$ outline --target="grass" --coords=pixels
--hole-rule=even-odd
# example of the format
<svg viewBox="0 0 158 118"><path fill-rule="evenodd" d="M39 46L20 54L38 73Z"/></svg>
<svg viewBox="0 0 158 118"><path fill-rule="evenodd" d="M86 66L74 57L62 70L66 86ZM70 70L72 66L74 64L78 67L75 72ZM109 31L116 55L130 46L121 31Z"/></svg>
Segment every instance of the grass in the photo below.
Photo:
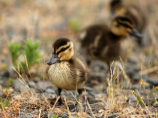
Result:
<svg viewBox="0 0 158 118"><path fill-rule="evenodd" d="M76 19L69 19L68 23L68 27L73 31L76 33L77 33L81 30L81 26L78 20Z"/></svg>
<svg viewBox="0 0 158 118"><path fill-rule="evenodd" d="M58 115L53 114L51 118L58 118Z"/></svg>
<svg viewBox="0 0 158 118"><path fill-rule="evenodd" d="M39 48L38 50L40 43L39 41L33 42L32 39L29 39L25 41L25 45L23 46L19 43L9 43L8 45L9 51L14 67L20 71L21 74L22 72L22 71L28 75L29 75L28 69L29 71L31 68L32 67L38 64L39 64L40 58L41 57L39 52ZM25 56L25 61L19 61L19 56L21 56L21 55Z"/></svg>
<svg viewBox="0 0 158 118"><path fill-rule="evenodd" d="M105 83L99 83L98 87L107 88L107 92L103 93L99 91L97 95L95 95L100 97L96 99L100 102L94 103L85 102L86 109L90 111L88 112L84 111L84 108L81 107L83 112L71 112L67 105L74 103L74 100L66 100L65 98L66 105L62 107L57 107L56 104L59 98L56 99L55 105L49 105L50 100L44 97L42 98L39 97L39 93L34 93L31 89L27 84L28 79L25 75L21 75L18 70L19 75L19 79L30 91L26 93L21 92L20 94L12 96L8 104L6 104L6 108L0 111L0 116L7 118L16 117L19 113L19 111L23 111L25 114L34 113L38 113L32 117L42 117L44 112L49 111L49 113L58 114L58 116L62 113L66 113L70 116L81 117L87 117L85 116L95 117L96 114L103 115L101 116L106 117L112 114L118 114L117 118L118 117L152 117L156 117L157 111L152 111L148 110L156 103L157 94L156 93L157 91L155 86L150 94L147 94L147 91L144 96L139 93L142 88L145 92L146 90L142 83L139 84L141 89L137 91L132 92L130 89L131 85L129 78L126 74L124 67L126 63L122 63L122 65L120 64L113 70L114 78L110 77L104 79L108 79L107 84ZM98 17L95 17L103 13L107 19L108 18L106 5L96 16L95 11L99 10L94 7L98 4L94 1L90 3L86 1L56 1L54 4L54 1L48 1L42 6L39 4L31 2L31 6L28 10L26 4L21 4L19 11L14 9L15 1L6 2L3 0L2 2L5 6L4 13L2 10L2 13L3 19L0 19L0 23L2 24L1 30L3 32L1 36L4 40L13 41L17 40L20 36L15 35L12 39L8 39L5 33L6 29L5 29L8 25L8 13L12 13L9 18L12 22L9 22L9 25L14 28L15 32L19 32L21 27L26 29L28 37L33 37L34 33L35 25L30 22L30 15L32 20L40 18L40 21L38 25L40 29L39 34L40 35L38 40L42 40L41 41L42 52L44 49L44 54L42 55L42 59L46 60L48 56L47 55L51 48L51 44L43 45L45 41L44 36L51 34L49 40L46 41L52 44L52 39L55 39L56 37L63 36L71 37L72 39L76 39L76 37L72 37L75 35L71 35L66 31L58 31L58 34L55 34L56 31L49 29L50 26L57 24L60 20L65 18L64 15L70 15L73 10L78 8L79 5L81 9L88 8L85 11L86 16L79 20L77 19L70 19L68 22L68 28L77 33L80 29L82 24L82 27L86 26L92 22L94 23ZM140 59L137 64L142 66L142 70L139 72L141 75L150 74L154 76L156 71L158 70L157 53L157 35L157 19L154 17L157 16L157 10L156 2L152 0L148 1L140 0L142 6L147 5L149 9L154 12L152 14L148 14L150 18L149 27L151 28L146 31L150 33L148 38L151 39L152 44L141 51L139 55ZM147 56L149 56L152 63L152 68L150 64L146 65L141 61ZM155 103L147 105L144 99L148 99L150 97L154 98ZM104 107L95 111L93 109L93 104L103 104ZM75 95L71 95L67 91L66 98L69 96L73 99L76 99ZM8 65L2 63L1 69L6 69L9 64L8 61L7 62ZM129 97L135 97L137 102L133 102L127 99ZM64 11L68 11L68 14L60 15L64 12L58 8L67 9ZM124 80L119 82L119 75L123 74ZM39 75L42 80L47 78L41 74ZM19 54L15 54L14 58L17 59ZM125 80L127 83L127 89L125 89ZM16 22L14 25L14 21L18 21L18 28ZM6 88L3 93L8 93ZM52 114L46 114L50 117L52 117ZM26 64L29 68L30 66L32 62L30 64ZM74 17L77 11L81 12L79 10L75 11ZM3 60L8 60L7 56ZM117 71L118 67L119 67L121 71ZM88 98L87 94L85 94L85 98ZM5 98L1 103L5 103ZM4 50L4 53L2 48L2 52L5 56ZM72 7L66 7L70 5ZM49 11L48 15L46 11ZM53 14L53 17L49 14ZM48 22L42 22L46 20ZM11 85L13 83L10 80ZM18 11L18 18L17 15L17 11ZM34 8L35 8L36 6L36 12ZM55 8L54 10L49 10ZM57 115L54 115L55 118ZM5 9L7 9L7 13ZM56 11L59 10L60 12ZM55 4L55 6L52 5Z"/></svg>
<svg viewBox="0 0 158 118"><path fill-rule="evenodd" d="M8 82L7 83L8 86L13 86L13 78L9 78Z"/></svg>
<svg viewBox="0 0 158 118"><path fill-rule="evenodd" d="M15 67L17 67L17 62L19 57L21 53L20 48L21 48L21 44L19 43L15 44L13 43L9 43L8 46L10 55L11 55L12 62Z"/></svg>
<svg viewBox="0 0 158 118"><path fill-rule="evenodd" d="M122 70L119 72L115 71L120 67L119 63L118 65L116 64L113 71L113 76L109 76L107 79L107 85L108 83L107 90L107 96L104 95L99 98L97 103L89 103L87 100L87 94L84 94L85 98L85 103L90 112L86 112L87 110L84 111L85 108L83 108L82 103L79 107L79 112L77 111L73 112L69 109L68 105L73 104L71 103L76 101L68 100L64 96L65 105L60 107L56 106L57 100L58 102L59 96L54 102L56 103L53 105L49 104L50 100L46 98L45 97L44 95L41 99L38 94L39 93L33 93L33 92L29 87L26 82L27 78L25 78L17 71L19 75L21 83L25 85L29 90L29 92L25 92L25 93L21 92L21 94L13 96L8 103L6 103L7 108L2 111L0 111L0 114L9 114L16 117L17 111L18 110L22 109L25 114L29 113L33 113L33 111L37 111L35 112L38 113L41 118L43 116L44 111L49 111L49 113L53 113L53 115L49 114L47 116L54 118L58 117L62 112L63 114L67 113L69 117L74 116L77 118L83 117L90 116L95 118L96 113L92 108L93 105L99 105L103 104L104 108L100 109L97 109L97 114L99 114L104 117L106 117L112 114L118 114L118 116L123 117L133 117L138 116L136 117L143 116L150 116L155 114L148 109L153 105L151 105L147 106L145 102L144 102L142 98L146 98L146 96L140 96L139 92L136 93L129 89L127 90L122 87L122 81L119 81L119 82L116 87L116 80L118 83L117 77L121 74L125 74L124 69L123 71L123 66L121 66ZM127 102L127 97L132 95L133 94L139 102L135 102L133 103ZM15 109L16 112L11 112L10 109L12 108L11 104L14 103L18 103L18 105ZM156 98L156 89L154 88L153 90L154 98ZM145 88L143 81L141 81L140 86L141 86ZM69 95L73 98L71 99L76 99L74 95ZM120 95L118 96L116 95L119 91ZM138 107L133 107L133 105L131 104L134 104ZM105 83L104 83L100 85L102 86L103 85L104 87ZM114 74L116 78L114 80ZM7 89L3 91L7 92ZM130 85L129 83L129 87L130 89ZM70 93L65 92L68 94ZM98 94L103 94L101 93L100 93Z"/></svg>

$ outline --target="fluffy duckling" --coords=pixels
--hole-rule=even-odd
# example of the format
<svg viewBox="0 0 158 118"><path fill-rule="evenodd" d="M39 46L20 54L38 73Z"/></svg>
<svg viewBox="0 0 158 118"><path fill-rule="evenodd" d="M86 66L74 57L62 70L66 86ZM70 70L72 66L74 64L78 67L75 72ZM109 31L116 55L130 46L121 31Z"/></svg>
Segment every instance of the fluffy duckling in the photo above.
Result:
<svg viewBox="0 0 158 118"><path fill-rule="evenodd" d="M112 16L119 16L119 15L128 17L129 19L133 21L134 24L136 29L140 32L142 32L145 28L147 24L147 17L146 17L144 12L143 12L141 8L136 5L128 3L126 3L130 1L125 2L127 1L117 0L111 0L110 5L110 9Z"/></svg>
<svg viewBox="0 0 158 118"><path fill-rule="evenodd" d="M55 41L52 46L53 50L51 59L50 60L47 64L49 65L46 72L49 79L58 89L58 95L59 97L62 90L62 89L67 90L78 90L79 96L80 97L82 93L83 88L88 78L89 73L88 69L81 59L75 56L74 55L74 47L73 42L66 38L60 38ZM61 96L59 100L59 105L63 103L62 102Z"/></svg>
<svg viewBox="0 0 158 118"><path fill-rule="evenodd" d="M119 60L120 58L125 59L130 48L130 39L127 37L129 34L139 38L143 37L142 36L134 27L134 26L133 22L129 19L125 17L119 16L120 17L116 17L112 22L112 24L111 28L104 24L97 25L93 25L82 31L80 35L81 47L83 48L84 52L87 57L87 62L89 66L92 60L98 60L107 62L107 63L110 68L110 62L115 60Z"/></svg>

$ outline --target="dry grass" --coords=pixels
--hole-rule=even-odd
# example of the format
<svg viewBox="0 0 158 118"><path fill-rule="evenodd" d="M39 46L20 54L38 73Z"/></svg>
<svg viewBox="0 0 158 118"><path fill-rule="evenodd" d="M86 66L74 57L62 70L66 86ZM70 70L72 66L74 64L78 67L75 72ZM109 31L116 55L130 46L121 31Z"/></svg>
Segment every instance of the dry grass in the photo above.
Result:
<svg viewBox="0 0 158 118"><path fill-rule="evenodd" d="M119 117L126 117L130 118L135 117L147 117L145 116L151 117L156 116L157 111L155 108L155 111L150 111L148 108L152 106L146 106L143 108L138 102L134 104L138 107L133 107L133 104L128 101L127 103L127 98L128 96L132 96L132 90L128 89L130 90L123 89L122 85L123 83L118 81L117 78L120 74L125 74L124 70L123 70L123 66L119 64L115 64L114 70L113 71L115 75L116 79L112 78L115 76L109 76L107 83L108 83L107 90L107 96L103 96L99 98L97 103L90 104L87 100L87 97L85 93L85 101L87 108L91 112L84 111L85 107L84 109L81 105L83 104L80 104L79 109L79 111L70 111L68 105L72 104L72 101L67 100L65 96L64 98L65 104L64 106L56 106L57 100L58 102L59 97L55 99L49 98L51 99L46 99L44 95L41 99L39 93L33 93L33 92L29 87L26 82L27 78L22 77L18 72L20 78L19 79L23 85L24 84L29 90L29 92L18 94L20 95L13 95L11 99L11 101L7 109L3 111L0 111L0 115L4 115L4 118L8 118L11 116L17 116L19 111L19 114L30 114L34 117L41 118L45 116L50 117L51 114L63 114L67 113L69 117L74 116L87 117L91 117L95 118L96 117L96 113L92 110L92 106L95 105L99 105L103 104L105 108L101 109L97 109L97 114L99 114L102 116L106 117L110 115L111 114L115 114L115 113L119 114ZM118 74L116 75L116 70L120 67L123 71L117 72ZM50 100L52 101L53 100L54 101L54 105L50 105ZM76 95L73 95L74 99L76 99ZM116 87L113 86L116 85L116 81L118 82ZM120 94L118 95L115 94L119 92ZM129 89L130 87L130 82L129 84ZM15 112L12 112L12 108L13 110Z"/></svg>
<svg viewBox="0 0 158 118"><path fill-rule="evenodd" d="M62 22L68 22L65 17L71 14L75 18L79 20L82 24L81 29L95 22L100 22L105 21L109 18L109 14L108 5L109 0L92 0L92 2L85 0L73 1L75 0L64 1L46 0L45 2L39 1L24 0L20 1L18 0L6 1L2 0L4 1L0 1L0 9L4 9L0 15L0 24L2 24L0 28L1 42L0 47L2 47L0 57L3 61L8 57L9 53L7 47L7 42L23 42L23 38L21 34L21 30L25 29L27 33L26 36L28 38L32 37L35 40L41 40L42 44L40 48L41 50L41 55L43 56L43 60L42 64L47 62L48 56L51 52L51 45L52 41L58 37L63 36L69 37L76 42L76 35L68 28L61 30L51 28L50 26L53 26ZM6 118L15 117L19 114L25 113L26 114L32 114L36 118L44 117L45 113L49 118L52 113L57 114L66 113L70 116L91 117L97 117L94 115L99 114L104 117L116 113L121 115L117 117L126 117L130 118L137 117L158 117L157 115L158 109L150 110L151 105L143 107L138 103L132 103L126 99L130 96L134 96L131 89L130 91L131 83L130 78L126 74L124 67L125 63L116 63L113 70L114 78L111 76L107 78L107 82L108 86L106 86L107 90L107 96L103 93L98 93L103 95L96 99L101 102L90 104L87 100L88 96L85 95L86 108L81 107L79 113L78 111L74 112L70 111L68 106L73 103L77 101L76 96L77 95L72 95L72 98L76 100L76 101L68 101L64 96L65 105L61 107L55 106L59 98L53 99L55 103L52 106L50 103L50 99L46 99L44 95L41 99L39 93L34 93L29 87L25 81L29 79L25 76L21 76L19 72L17 71L19 75L19 79L24 86L29 89L29 92L16 95L12 95L10 103L6 110L0 110L0 115ZM144 48L139 52L140 60L138 58L138 63L141 68L140 75L149 74L157 77L158 64L157 60L158 58L157 43L158 29L157 24L158 18L155 16L158 16L157 8L158 0L139 0L140 6L148 9L146 13L149 17L149 23L147 27L145 33L148 35L145 37L148 41L150 45ZM7 30L8 27L11 27L16 32L11 39L8 37ZM98 105L103 104L104 108L97 110L97 113L94 113L92 106L96 104ZM144 64L144 61L148 55L152 63L153 67L149 65ZM20 8L14 8L13 6L15 2L20 2L21 4ZM103 8L100 8L97 6L103 2L105 3ZM123 81L119 81L119 75L123 75L124 79ZM124 89L124 84L125 80L127 82L128 86L126 87L130 89ZM37 35L40 37L36 38L36 31L34 30L38 27ZM40 72L44 73L45 67L44 65ZM102 76L100 73L96 73L93 75ZM84 109L89 109L90 112L84 111ZM139 55L134 52L133 55ZM117 71L119 67L121 71ZM139 90L137 94L140 94ZM144 98L145 96L140 96ZM137 107L132 107L135 105ZM119 93L119 95L116 94Z"/></svg>

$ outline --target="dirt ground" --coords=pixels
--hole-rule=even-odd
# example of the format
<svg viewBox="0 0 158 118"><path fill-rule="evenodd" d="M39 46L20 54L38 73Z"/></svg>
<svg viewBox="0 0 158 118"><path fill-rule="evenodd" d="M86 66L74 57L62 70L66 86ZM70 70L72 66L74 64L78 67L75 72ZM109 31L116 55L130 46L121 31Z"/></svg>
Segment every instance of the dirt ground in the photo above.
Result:
<svg viewBox="0 0 158 118"><path fill-rule="evenodd" d="M45 71L47 66L46 62L50 59L52 51L52 44L57 38L64 37L70 38L75 43L75 51L85 58L78 41L79 32L83 29L90 25L101 23L110 25L111 21L110 17L109 4L110 0L90 0L92 1L84 0L1 0L0 3L0 68L0 97L4 100L8 99L9 103L5 108L0 110L0 117L5 118L17 117L18 118L54 118L58 117L65 118L69 117L74 118L95 118L131 118L158 117L158 103L154 102L158 99L156 87L153 92L153 86L158 86L158 49L157 45L158 39L157 40L158 32L158 0L137 0L127 1L125 2L138 5L146 14L148 21L147 27L143 33L142 46L138 45L134 38L130 37L133 42L133 52L129 54L129 55L125 62L119 61L112 64L113 68L112 69L114 74L112 78L107 70L107 64L103 62L97 61L92 62L90 68L92 76L89 79L84 89L83 96L83 101L79 109L75 104L76 100L76 91L63 91L61 96L66 105L61 106L57 106L55 101L58 99L57 94L57 89L48 79L45 75ZM20 76L15 76L15 72L12 67L13 65L8 48L8 43L20 43L24 45L26 40L31 39L34 41L40 41L40 45L39 47L41 58L39 64L32 67L30 71L35 75L29 78L24 75ZM10 78L13 80L12 85L7 85ZM9 92L6 97L4 90L6 87ZM20 56L18 60L24 60L25 56ZM0 108L3 102L0 99ZM143 89L142 82L145 87ZM52 101L54 105L50 104Z"/></svg>

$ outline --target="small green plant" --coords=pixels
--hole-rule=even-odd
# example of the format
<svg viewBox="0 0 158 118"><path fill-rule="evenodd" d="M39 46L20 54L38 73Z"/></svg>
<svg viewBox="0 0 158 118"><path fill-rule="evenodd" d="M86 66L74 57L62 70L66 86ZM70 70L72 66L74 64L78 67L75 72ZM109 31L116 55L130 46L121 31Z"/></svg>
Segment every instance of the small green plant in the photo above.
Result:
<svg viewBox="0 0 158 118"><path fill-rule="evenodd" d="M37 76L39 76L40 80L44 80L46 77L46 75L42 73L41 73Z"/></svg>
<svg viewBox="0 0 158 118"><path fill-rule="evenodd" d="M156 98L158 87L158 86L156 87L153 86L152 93L152 97L154 101L154 104L152 105L157 105L158 103L158 102ZM143 106L141 107L145 107L146 104L145 103L142 98L141 98L139 94L137 94L133 91L132 90L133 95L137 98L138 102ZM145 85L143 80L142 78L140 83L142 87L145 92L146 99L147 103L148 106L149 104L148 95L146 90L145 89Z"/></svg>
<svg viewBox="0 0 158 118"><path fill-rule="evenodd" d="M58 114L53 114L51 118L58 118Z"/></svg>
<svg viewBox="0 0 158 118"><path fill-rule="evenodd" d="M6 70L8 66L7 63L1 63L0 69L1 71Z"/></svg>
<svg viewBox="0 0 158 118"><path fill-rule="evenodd" d="M21 53L20 48L21 48L21 44L17 43L18 44L10 43L8 45L10 56L11 54L11 58L14 66L17 67L17 65L18 57L19 57Z"/></svg>
<svg viewBox="0 0 158 118"><path fill-rule="evenodd" d="M8 86L13 86L13 78L9 78L8 82L7 83Z"/></svg>
<svg viewBox="0 0 158 118"><path fill-rule="evenodd" d="M26 56L28 67L29 68L33 65L40 63L39 62L40 56L38 48L40 43L39 41L38 41L34 43L33 43L31 39L29 40L28 40L24 43L26 43L26 46L24 48L24 55L26 55Z"/></svg>
<svg viewBox="0 0 158 118"><path fill-rule="evenodd" d="M78 20L74 19L70 19L68 23L68 27L75 32L76 32L76 33L80 31L81 27L79 26L81 26Z"/></svg>
<svg viewBox="0 0 158 118"><path fill-rule="evenodd" d="M8 107L10 99L5 99L4 101L2 97L0 97L0 108L4 110L7 108L5 107Z"/></svg>
<svg viewBox="0 0 158 118"><path fill-rule="evenodd" d="M5 94L9 95L9 89L6 88L2 90L3 92L3 94Z"/></svg>
<svg viewBox="0 0 158 118"><path fill-rule="evenodd" d="M19 69L17 70L21 73L23 69L25 73L28 74L28 69L29 69L33 66L39 63L40 55L38 48L40 43L39 41L38 41L34 43L33 42L31 39L29 41L28 39L25 43L25 46L21 48L23 49L21 50L20 51L21 46L22 45L18 43L16 44L10 43L8 44L9 50L12 60L12 62L16 69ZM18 65L17 61L18 63L18 58L22 53L25 57L26 55L26 61L23 61L19 63L21 65L17 66Z"/></svg>
<svg viewBox="0 0 158 118"><path fill-rule="evenodd" d="M158 104L158 102L156 98L157 91L158 87L155 88L153 85L152 93L152 97L154 101L154 105Z"/></svg>
<svg viewBox="0 0 158 118"><path fill-rule="evenodd" d="M142 78L141 79L141 85L144 91L145 91L146 101L147 99L147 104L149 104L147 91L146 91L144 82Z"/></svg>
<svg viewBox="0 0 158 118"><path fill-rule="evenodd" d="M136 94L133 90L132 92L133 94L137 99L142 106L143 107L145 107L145 104L143 100L140 96L141 95Z"/></svg>

